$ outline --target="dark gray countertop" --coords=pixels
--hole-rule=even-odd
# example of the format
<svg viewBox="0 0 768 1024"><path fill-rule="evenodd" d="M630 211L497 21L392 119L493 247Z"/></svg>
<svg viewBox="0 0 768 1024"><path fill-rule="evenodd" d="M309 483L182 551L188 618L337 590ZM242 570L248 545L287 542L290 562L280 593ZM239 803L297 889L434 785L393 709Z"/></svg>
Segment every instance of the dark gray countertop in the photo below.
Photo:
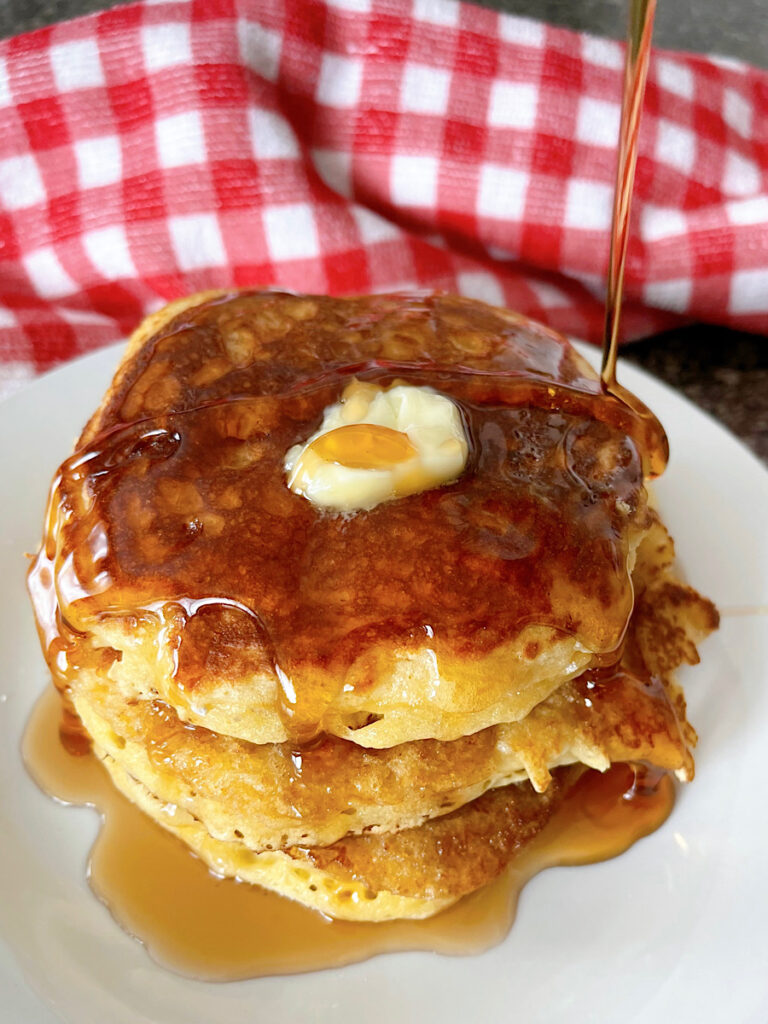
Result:
<svg viewBox="0 0 768 1024"><path fill-rule="evenodd" d="M739 333L707 325L696 325L648 338L623 350L626 357L683 392L687 397L721 421L768 463L768 339ZM719 53L768 67L768 19L765 0L738 0L726 5L717 0L660 0L654 41L660 46ZM623 36L626 0L483 0L489 6L575 28L612 36ZM0 0L0 38L67 18L116 5L108 0Z"/></svg>
<svg viewBox="0 0 768 1024"><path fill-rule="evenodd" d="M729 4L718 0L658 0L654 39L656 44L667 48L717 53L746 60L759 66L768 67L768 19L765 0L733 0ZM483 5L580 30L619 37L625 34L627 0L482 0ZM36 28L60 20L116 6L116 0L0 0L0 38Z"/></svg>

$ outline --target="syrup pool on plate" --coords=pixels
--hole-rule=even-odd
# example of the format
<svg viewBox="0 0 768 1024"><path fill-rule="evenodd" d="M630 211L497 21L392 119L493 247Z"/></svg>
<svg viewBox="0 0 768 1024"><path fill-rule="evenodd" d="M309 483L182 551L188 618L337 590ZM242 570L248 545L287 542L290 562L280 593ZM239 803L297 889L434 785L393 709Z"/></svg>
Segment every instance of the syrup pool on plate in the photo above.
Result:
<svg viewBox="0 0 768 1024"><path fill-rule="evenodd" d="M224 981L337 967L385 952L423 950L458 956L479 953L503 940L512 924L520 891L531 877L546 867L590 863L614 857L662 824L674 804L674 786L669 775L646 777L643 770L619 763L603 774L587 770L544 831L516 859L510 868L494 883L428 920L365 924L336 921L255 886L215 877L182 843L141 812L116 790L103 767L91 753L68 753L60 739L61 700L50 686L36 704L24 738L23 755L30 773L43 790L63 803L95 806L104 822L89 858L88 875L92 888L124 929L140 940L158 963L185 975L207 980Z"/></svg>

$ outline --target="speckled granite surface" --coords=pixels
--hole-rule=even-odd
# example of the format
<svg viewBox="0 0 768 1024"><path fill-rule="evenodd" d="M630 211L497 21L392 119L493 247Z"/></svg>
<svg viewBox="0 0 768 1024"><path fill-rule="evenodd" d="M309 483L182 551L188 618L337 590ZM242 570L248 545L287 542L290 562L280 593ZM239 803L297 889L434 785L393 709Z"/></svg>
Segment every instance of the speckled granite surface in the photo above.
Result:
<svg viewBox="0 0 768 1024"><path fill-rule="evenodd" d="M695 325L644 340L624 350L625 357L676 388L728 427L768 465L768 338L746 335L710 326ZM768 23L765 0L737 0L725 5L719 0L700 0L695 4L670 0L660 3L655 35L656 43L667 47L715 52L745 59L764 67L768 66ZM626 0L483 0L488 6L534 17L582 30L617 36L623 34ZM0 38L57 21L116 5L108 0L0 0Z"/></svg>
<svg viewBox="0 0 768 1024"><path fill-rule="evenodd" d="M707 325L696 325L650 338L625 348L622 354L629 360L678 389L689 399L719 420L750 447L768 465L768 338L738 333Z"/></svg>

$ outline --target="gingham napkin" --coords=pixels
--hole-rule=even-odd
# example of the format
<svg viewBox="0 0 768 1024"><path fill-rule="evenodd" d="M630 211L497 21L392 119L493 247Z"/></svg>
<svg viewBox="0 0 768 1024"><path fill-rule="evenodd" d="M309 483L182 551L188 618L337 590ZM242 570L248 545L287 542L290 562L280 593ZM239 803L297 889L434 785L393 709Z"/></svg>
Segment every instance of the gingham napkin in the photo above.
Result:
<svg viewBox="0 0 768 1024"><path fill-rule="evenodd" d="M202 288L259 285L332 293L366 292L414 287L451 290L511 306L570 333L597 340L600 336L624 50L616 43L446 0L146 0L0 43L0 385L7 391L45 367L124 336L145 313L174 297ZM658 52L651 65L638 164L635 230L628 257L625 332L630 338L660 329L683 315L768 333L768 75L729 60Z"/></svg>

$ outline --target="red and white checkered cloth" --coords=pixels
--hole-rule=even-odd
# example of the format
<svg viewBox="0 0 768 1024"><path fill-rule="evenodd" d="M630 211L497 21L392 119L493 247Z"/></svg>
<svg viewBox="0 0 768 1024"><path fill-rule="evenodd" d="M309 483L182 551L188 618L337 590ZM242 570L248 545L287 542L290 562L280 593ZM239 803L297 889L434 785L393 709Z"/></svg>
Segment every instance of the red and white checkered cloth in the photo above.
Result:
<svg viewBox="0 0 768 1024"><path fill-rule="evenodd" d="M124 336L144 314L174 296L209 287L276 285L306 291L353 293L414 287L453 290L513 307L570 333L596 340L600 337L623 62L620 44L446 0L146 0L0 43L0 384L6 390L54 363ZM657 52L651 64L638 162L634 230L628 258L625 333L629 338L663 328L682 315L768 333L768 75L738 63L707 57Z"/></svg>

